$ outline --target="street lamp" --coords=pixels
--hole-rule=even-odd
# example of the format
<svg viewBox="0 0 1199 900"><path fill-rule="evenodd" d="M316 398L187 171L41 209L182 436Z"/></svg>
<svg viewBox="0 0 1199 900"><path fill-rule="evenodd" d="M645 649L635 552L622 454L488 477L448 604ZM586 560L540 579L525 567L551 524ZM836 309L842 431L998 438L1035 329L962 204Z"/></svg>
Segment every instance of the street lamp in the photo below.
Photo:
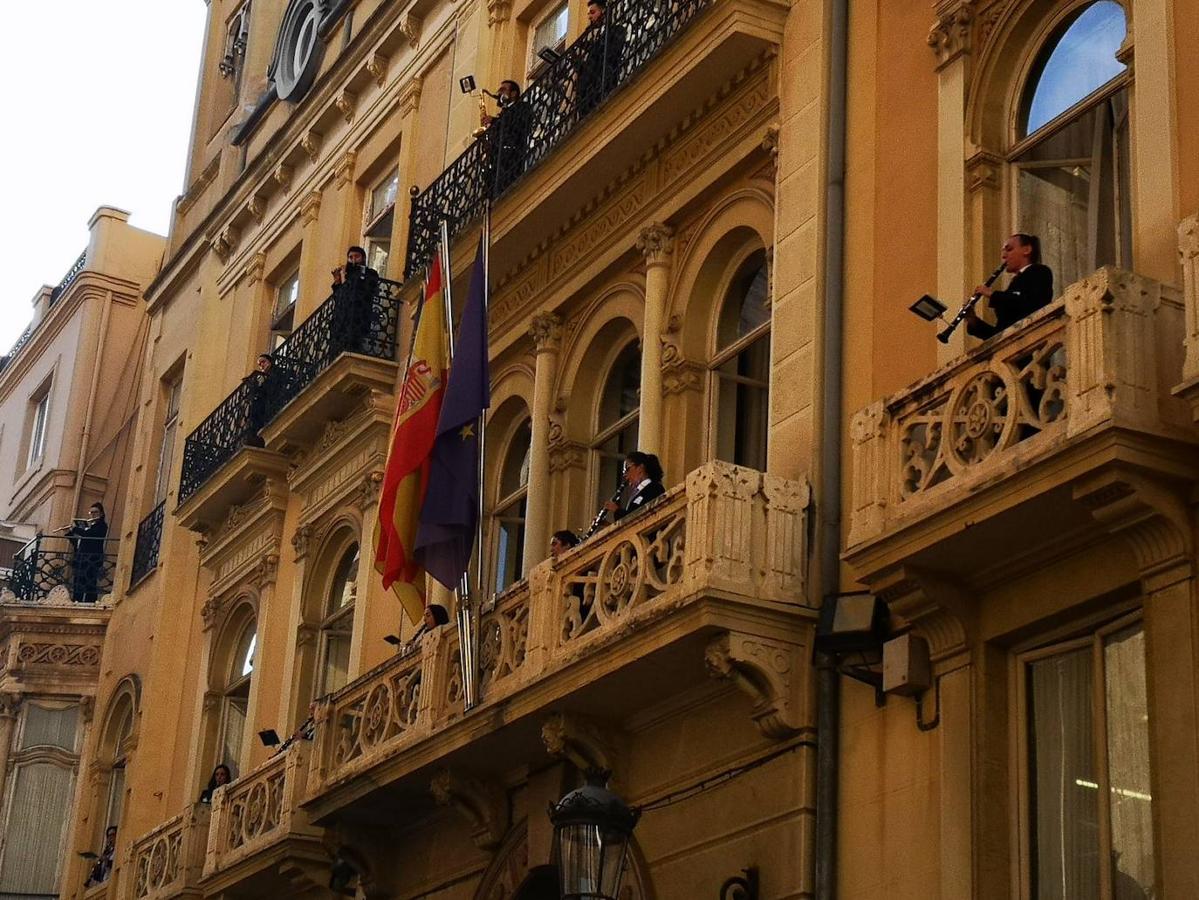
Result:
<svg viewBox="0 0 1199 900"><path fill-rule="evenodd" d="M606 787L609 772L599 770L586 772L586 784L568 794L551 807L549 815L555 831L555 852L559 872L562 900L617 900L633 831L641 812L629 807Z"/></svg>

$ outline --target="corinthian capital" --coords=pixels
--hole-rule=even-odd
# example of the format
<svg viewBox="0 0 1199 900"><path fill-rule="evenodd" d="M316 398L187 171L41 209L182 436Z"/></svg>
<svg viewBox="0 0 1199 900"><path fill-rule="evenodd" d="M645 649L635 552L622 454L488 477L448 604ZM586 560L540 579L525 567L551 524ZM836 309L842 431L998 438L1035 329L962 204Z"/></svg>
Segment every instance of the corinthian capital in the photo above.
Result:
<svg viewBox="0 0 1199 900"><path fill-rule="evenodd" d="M673 229L661 223L652 223L641 230L636 243L637 248L642 252L648 265L661 265L668 262L673 249Z"/></svg>
<svg viewBox="0 0 1199 900"><path fill-rule="evenodd" d="M971 38L974 15L969 2L957 2L939 7L937 21L931 28L926 42L935 52L939 69L947 65L963 55L969 54L971 50Z"/></svg>
<svg viewBox="0 0 1199 900"><path fill-rule="evenodd" d="M561 318L557 314L547 312L538 314L533 317L529 330L529 334L533 341L537 353L557 350L561 337Z"/></svg>

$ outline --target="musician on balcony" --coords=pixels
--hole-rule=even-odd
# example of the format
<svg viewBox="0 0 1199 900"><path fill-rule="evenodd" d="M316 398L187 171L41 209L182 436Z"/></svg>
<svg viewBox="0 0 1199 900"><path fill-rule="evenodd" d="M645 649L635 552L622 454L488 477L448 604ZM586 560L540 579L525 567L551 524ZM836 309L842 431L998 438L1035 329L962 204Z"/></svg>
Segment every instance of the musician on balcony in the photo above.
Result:
<svg viewBox="0 0 1199 900"><path fill-rule="evenodd" d="M613 514L614 521L618 521L630 514L640 512L653 500L663 495L665 490L662 484L663 470L657 455L633 450L626 457L623 472L623 480L627 493L631 488L631 495L626 503L622 505L614 500L607 501L604 508Z"/></svg>
<svg viewBox="0 0 1199 900"><path fill-rule="evenodd" d="M116 825L110 825L105 831L105 843L99 855L94 857L95 861L85 882L85 889L108 881L114 863L115 849L115 843L118 831Z"/></svg>
<svg viewBox="0 0 1199 900"><path fill-rule="evenodd" d="M257 357L254 370L242 379L249 393L243 437L244 446L261 448L266 445L259 432L267 424L269 395L276 377L273 356L264 352Z"/></svg>
<svg viewBox="0 0 1199 900"><path fill-rule="evenodd" d="M495 117L483 112L480 117L481 125L487 128L486 136L494 173L495 196L499 195L523 173L531 124L531 110L527 103L520 103L521 89L518 83L509 79L501 82L495 96L500 109Z"/></svg>
<svg viewBox="0 0 1199 900"><path fill-rule="evenodd" d="M1053 296L1053 274L1051 269L1041 263L1041 251L1039 237L1017 232L1010 236L1003 246L1001 257L1007 272L1014 276L1005 290L996 290L986 285L977 286L976 292L988 298L990 307L997 318L994 326L979 319L972 309L965 318L968 333L981 339L989 338L1049 304Z"/></svg>
<svg viewBox="0 0 1199 900"><path fill-rule="evenodd" d="M332 290L334 302L330 324L329 349L331 358L341 352L362 352L369 333L370 315L373 299L378 289L380 277L376 270L367 266L366 250L359 246L351 246L347 251L346 264L333 270Z"/></svg>
<svg viewBox="0 0 1199 900"><path fill-rule="evenodd" d="M98 598L98 584L103 569L105 557L105 540L109 531L102 503L96 502L91 505L87 520L78 520L66 533L74 549L73 560L73 585L72 594L74 602L95 603Z"/></svg>
<svg viewBox="0 0 1199 900"><path fill-rule="evenodd" d="M589 113L618 82L625 45L626 35L623 26L608 21L606 10L609 0L589 0L587 8L588 26L579 40L582 51L581 59L576 59L575 65L578 72L576 91L577 109L580 117Z"/></svg>

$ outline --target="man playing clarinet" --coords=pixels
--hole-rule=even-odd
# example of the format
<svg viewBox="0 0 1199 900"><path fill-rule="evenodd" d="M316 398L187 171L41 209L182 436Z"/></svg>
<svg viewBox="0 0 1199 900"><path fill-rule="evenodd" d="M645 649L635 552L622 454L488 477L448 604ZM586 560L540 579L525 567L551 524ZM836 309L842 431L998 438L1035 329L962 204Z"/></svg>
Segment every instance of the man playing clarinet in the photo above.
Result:
<svg viewBox="0 0 1199 900"><path fill-rule="evenodd" d="M1049 304L1053 296L1053 274L1050 268L1042 264L1039 237L1018 232L1009 237L1002 248L1002 258L1006 271L1014 276L1006 289L996 290L985 285L977 286L976 292L988 298L990 307L996 317L996 324L992 326L978 318L972 309L965 318L968 334L983 339L988 338Z"/></svg>

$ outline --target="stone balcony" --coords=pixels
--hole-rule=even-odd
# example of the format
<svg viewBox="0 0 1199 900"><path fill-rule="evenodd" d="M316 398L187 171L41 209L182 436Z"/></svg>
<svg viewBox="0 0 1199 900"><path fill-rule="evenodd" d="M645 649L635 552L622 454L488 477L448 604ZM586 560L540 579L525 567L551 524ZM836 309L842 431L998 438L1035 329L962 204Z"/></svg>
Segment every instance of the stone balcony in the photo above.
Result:
<svg viewBox="0 0 1199 900"><path fill-rule="evenodd" d="M907 567L955 578L983 578L999 564L1010 574L1023 565L1036 565L1032 548L1060 547L1096 528L1095 512L1119 495L1128 479L1149 477L1170 491L1195 478L1197 436L1185 403L1171 396L1183 367L1183 305L1180 291L1129 272L1106 267L1065 289L1062 298L905 390L862 409L853 418L852 520L845 557L864 581L876 589ZM987 549L1015 543L1028 551L994 557Z"/></svg>
<svg viewBox="0 0 1199 900"><path fill-rule="evenodd" d="M814 612L803 605L809 492L806 485L715 461L693 472L644 513L608 528L560 559L536 566L529 579L503 594L480 619L480 703L465 713L457 628L446 627L425 636L421 645L371 670L330 697L321 711L305 806L316 822L350 815L360 819L400 807L415 815L435 797L453 798L460 773L486 779L511 767L549 758L540 733L551 713L614 720L636 708L682 693L707 674L732 680L751 696L748 713L769 736L785 737L804 727L808 714L804 678Z"/></svg>
<svg viewBox="0 0 1199 900"><path fill-rule="evenodd" d="M309 755L309 743L301 740L214 794L202 878L202 888L205 895L261 897L280 896L306 881L315 887L323 887L328 875L329 858L320 842L321 829L314 827L299 804L305 781Z"/></svg>
<svg viewBox="0 0 1199 900"><path fill-rule="evenodd" d="M132 863L129 875L122 878L122 897L126 900L166 900L174 898L203 896L199 882L205 860L210 812L209 805L198 803L185 812L168 820L134 842L130 856Z"/></svg>

